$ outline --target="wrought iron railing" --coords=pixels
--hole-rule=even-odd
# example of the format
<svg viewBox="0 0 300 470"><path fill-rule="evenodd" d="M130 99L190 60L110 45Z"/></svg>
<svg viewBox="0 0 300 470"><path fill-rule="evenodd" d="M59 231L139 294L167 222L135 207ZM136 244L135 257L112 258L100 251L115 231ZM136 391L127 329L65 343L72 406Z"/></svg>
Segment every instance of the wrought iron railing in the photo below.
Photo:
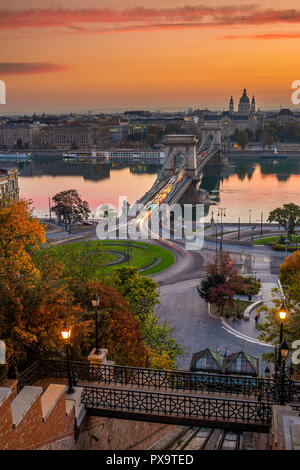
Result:
<svg viewBox="0 0 300 470"><path fill-rule="evenodd" d="M257 396L257 398L277 402L282 389L280 380L269 379L258 377L234 376L183 371L158 370L126 366L90 364L89 362L71 361L71 368L73 376L80 382L97 382L101 384L122 385L159 390L191 391L231 395L239 395L245 397ZM19 375L19 390L25 385L30 385L40 378L44 377L59 378L67 378L67 366L66 361L49 359L43 359L35 363ZM285 402L300 400L300 391L291 380L285 380L284 388L285 392Z"/></svg>
<svg viewBox="0 0 300 470"><path fill-rule="evenodd" d="M41 373L41 361L38 360L26 369L20 374L18 374L17 379L18 377L17 389L18 393L25 385L31 385L41 378L42 374Z"/></svg>
<svg viewBox="0 0 300 470"><path fill-rule="evenodd" d="M91 386L82 386L81 403L85 405L87 409L96 410L107 409L117 411L123 411L148 414L152 416L157 415L172 416L194 418L201 420L207 420L229 422L252 423L270 425L272 418L272 407L270 403L221 398L204 397L195 395L185 395L146 391L129 390Z"/></svg>

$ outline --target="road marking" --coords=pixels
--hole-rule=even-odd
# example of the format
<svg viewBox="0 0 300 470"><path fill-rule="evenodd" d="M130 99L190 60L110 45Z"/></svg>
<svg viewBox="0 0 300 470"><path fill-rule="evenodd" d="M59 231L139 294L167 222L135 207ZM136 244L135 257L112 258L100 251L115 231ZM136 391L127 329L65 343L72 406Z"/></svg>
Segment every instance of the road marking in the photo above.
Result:
<svg viewBox="0 0 300 470"><path fill-rule="evenodd" d="M227 323L223 318L221 321L222 325L222 329L223 328L229 333L237 337L246 341L260 345L261 346L274 348L272 347L274 346L267 343L262 342L256 339L244 334L239 332L233 328L229 325Z"/></svg>

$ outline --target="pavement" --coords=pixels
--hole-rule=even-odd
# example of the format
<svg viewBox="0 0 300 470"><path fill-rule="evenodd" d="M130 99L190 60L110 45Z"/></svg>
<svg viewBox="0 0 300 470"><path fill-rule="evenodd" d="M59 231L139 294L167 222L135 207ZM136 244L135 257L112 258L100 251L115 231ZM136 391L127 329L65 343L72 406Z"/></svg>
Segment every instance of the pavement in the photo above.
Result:
<svg viewBox="0 0 300 470"><path fill-rule="evenodd" d="M258 332L255 320L255 316L257 312L257 308L250 313L250 320L239 319L233 320L234 318L224 319L224 323L226 324L238 332L249 337L257 339ZM277 276L273 274L274 282L269 281L270 277L271 276L267 275L267 282L264 282L264 275L262 275L262 285L260 291L258 295L253 297L253 303L258 300L262 300L264 304L271 308L272 304L272 298L274 298L272 291L273 288L278 288ZM260 312L260 318L258 323L262 323L264 320L265 314L262 312ZM274 296L278 298L278 295ZM238 297L242 298L241 296Z"/></svg>
<svg viewBox="0 0 300 470"><path fill-rule="evenodd" d="M174 254L176 261L170 268L151 277L159 284L160 298L160 304L155 308L161 322L167 322L171 327L173 336L186 351L185 357L179 358L176 367L185 369L189 368L193 353L209 347L215 351L218 346L222 353L228 354L243 350L260 359L260 374L263 375L267 364L261 360L261 354L272 351L273 347L258 340L258 334L254 318L255 312L251 314L249 321L243 319L234 321L230 319L216 318L209 315L207 305L200 297L197 290L201 277L205 277L206 264L214 259L216 252L216 242L205 240L203 248L199 251L186 251L184 242L173 242L169 248ZM227 245L223 242L223 250L228 251L240 274L256 276L263 284L259 295L256 300L260 298L270 306L272 295L272 288L278 287L277 281L280 267L285 257L283 252L273 252L270 247L263 246ZM259 322L263 321L262 313Z"/></svg>
<svg viewBox="0 0 300 470"><path fill-rule="evenodd" d="M179 282L159 287L160 297L160 304L155 308L161 322L166 322L171 326L172 334L176 341L180 343L186 353L185 357L179 358L177 362L177 368L182 369L189 369L193 353L208 348L215 350L219 347L223 354L230 354L238 351L243 350L259 358L262 353L270 352L270 346L259 343L255 338L241 334L240 332L227 326L220 318L214 318L208 314L208 306L199 295L197 291L197 287L199 280L193 279ZM267 363L260 362L260 371L262 375Z"/></svg>
<svg viewBox="0 0 300 470"><path fill-rule="evenodd" d="M257 331L254 319L255 313L251 313L250 321L215 318L209 315L207 305L198 294L197 289L201 277L204 277L207 263L213 261L216 254L216 247L219 251L219 242L205 240L202 250L186 251L184 241L166 241L144 240L153 243L157 243L170 250L175 255L175 263L166 270L151 276L159 284L160 304L155 308L161 322L166 322L170 325L173 337L184 348L186 355L178 359L176 368L188 370L193 353L206 348L216 349L220 348L221 352L228 354L242 350L260 358L260 372L262 376L267 363L261 362L261 354L272 351L272 346L264 344L257 339ZM227 245L224 239L222 249L229 252L240 273L253 275L262 282L261 298L270 305L271 289L277 285L277 278L280 266L285 256L283 252L273 252L270 247L262 246L246 246L238 243ZM88 228L80 233L70 234L62 230L61 232L49 234L52 241L58 243L72 242L87 238L96 239L94 229ZM147 220L143 220L145 234L147 227ZM233 225L236 230L237 224ZM231 227L226 227L229 231ZM262 316L260 321L264 321Z"/></svg>

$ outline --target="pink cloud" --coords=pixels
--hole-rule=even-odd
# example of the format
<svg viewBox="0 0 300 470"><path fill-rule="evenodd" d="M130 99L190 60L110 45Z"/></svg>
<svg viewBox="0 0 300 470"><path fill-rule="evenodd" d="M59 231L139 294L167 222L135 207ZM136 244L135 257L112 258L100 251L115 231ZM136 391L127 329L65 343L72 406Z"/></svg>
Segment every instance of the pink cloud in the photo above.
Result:
<svg viewBox="0 0 300 470"><path fill-rule="evenodd" d="M67 27L74 31L99 32L115 32L160 29L168 29L199 28L217 26L244 25L255 25L279 23L300 23L300 10L292 9L263 9L251 4L243 6L220 6L214 7L203 5L172 8L150 9L140 7L124 10L118 10L113 8L99 9L82 9L76 10L57 8L59 9L50 9L10 10L6 9L0 10L0 29L20 30L22 28L48 28ZM95 25L102 26L95 31Z"/></svg>
<svg viewBox="0 0 300 470"><path fill-rule="evenodd" d="M232 40L246 39L249 40L264 40L285 39L300 39L300 35L299 31L294 33L272 33L253 35L247 35L243 36L233 35L224 36L219 39Z"/></svg>

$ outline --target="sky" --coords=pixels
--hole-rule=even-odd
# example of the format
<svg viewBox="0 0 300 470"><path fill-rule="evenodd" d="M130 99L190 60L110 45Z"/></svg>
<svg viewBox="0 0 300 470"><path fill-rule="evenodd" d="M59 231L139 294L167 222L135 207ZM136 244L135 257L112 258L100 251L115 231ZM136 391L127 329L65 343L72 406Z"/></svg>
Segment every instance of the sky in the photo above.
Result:
<svg viewBox="0 0 300 470"><path fill-rule="evenodd" d="M0 114L15 113L85 111L113 111L128 109L181 110L195 108L227 109L232 94L236 105L245 87L250 98L255 95L257 104L262 110L283 107L295 108L291 101L292 82L300 78L300 5L298 0L263 0L254 4L249 0L123 0L42 0L0 0L0 79L6 83L6 104L0 104Z"/></svg>

